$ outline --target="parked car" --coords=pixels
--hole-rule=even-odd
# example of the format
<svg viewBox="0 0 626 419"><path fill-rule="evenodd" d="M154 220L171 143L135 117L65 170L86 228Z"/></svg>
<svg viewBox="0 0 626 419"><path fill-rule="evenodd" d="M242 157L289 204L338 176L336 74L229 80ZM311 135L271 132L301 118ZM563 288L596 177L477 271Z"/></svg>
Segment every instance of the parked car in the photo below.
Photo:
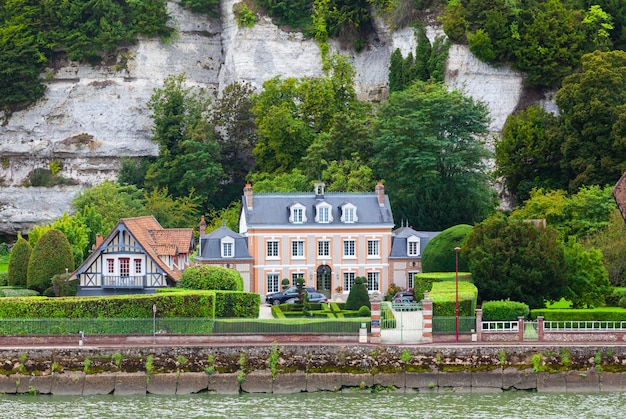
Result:
<svg viewBox="0 0 626 419"><path fill-rule="evenodd" d="M288 299L296 298L298 295L298 291L296 286L292 286L281 292L273 293L266 295L265 300L266 303L272 305L277 305L285 303ZM304 291L311 293L313 292L317 292L315 288L311 287L304 287Z"/></svg>
<svg viewBox="0 0 626 419"><path fill-rule="evenodd" d="M407 291L403 291L405 292L399 292L394 295L392 299L393 304L394 303L415 303L418 301L415 297L413 292Z"/></svg>
<svg viewBox="0 0 626 419"><path fill-rule="evenodd" d="M324 294L316 292L308 292L308 299L310 303L326 303L328 300L326 296ZM284 303L291 304L296 303L297 299L297 297L288 300Z"/></svg>

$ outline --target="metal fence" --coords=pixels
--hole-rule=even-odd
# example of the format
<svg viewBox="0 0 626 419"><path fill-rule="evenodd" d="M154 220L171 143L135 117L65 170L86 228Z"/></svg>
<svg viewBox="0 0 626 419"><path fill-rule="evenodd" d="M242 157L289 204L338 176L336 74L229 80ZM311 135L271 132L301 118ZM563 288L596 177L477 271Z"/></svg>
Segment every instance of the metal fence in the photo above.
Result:
<svg viewBox="0 0 626 419"><path fill-rule="evenodd" d="M45 335L77 333L82 332L86 334L176 334L186 335L211 334L339 334L343 335L350 334L358 335L363 324L370 331L370 317L365 318L333 319L241 319L173 318L130 318L122 319L100 318L60 319L51 318L39 319L0 319L0 335Z"/></svg>
<svg viewBox="0 0 626 419"><path fill-rule="evenodd" d="M481 324L481 331L486 333L493 332L505 333L508 332L519 332L519 321L482 321Z"/></svg>
<svg viewBox="0 0 626 419"><path fill-rule="evenodd" d="M571 331L578 332L587 332L610 331L626 331L626 321L544 321L544 331L551 332L567 332Z"/></svg>

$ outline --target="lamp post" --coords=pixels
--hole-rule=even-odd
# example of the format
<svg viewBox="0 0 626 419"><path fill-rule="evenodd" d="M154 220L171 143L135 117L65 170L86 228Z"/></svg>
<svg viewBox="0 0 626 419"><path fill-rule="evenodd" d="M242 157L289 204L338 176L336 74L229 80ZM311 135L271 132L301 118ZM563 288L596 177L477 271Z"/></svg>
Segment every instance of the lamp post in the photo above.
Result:
<svg viewBox="0 0 626 419"><path fill-rule="evenodd" d="M459 340L459 304L458 281L458 273L459 269L458 265L459 251L462 249L459 247L455 247L456 265L456 270L455 268L456 276L456 281L455 279L456 287L455 312L455 318L456 342L460 341Z"/></svg>

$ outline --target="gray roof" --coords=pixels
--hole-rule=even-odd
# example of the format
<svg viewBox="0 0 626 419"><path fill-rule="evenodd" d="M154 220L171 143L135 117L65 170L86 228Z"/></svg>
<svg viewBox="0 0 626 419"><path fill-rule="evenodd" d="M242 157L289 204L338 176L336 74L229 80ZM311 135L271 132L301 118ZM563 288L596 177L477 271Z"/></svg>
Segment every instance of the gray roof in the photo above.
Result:
<svg viewBox="0 0 626 419"><path fill-rule="evenodd" d="M196 255L195 259L200 260L221 260L225 261L234 259L239 260L252 259L249 253L248 246L246 238L225 226L221 226L221 227L208 234L200 236L200 248L201 254ZM232 237L234 240L234 256L229 258L222 258L221 253L221 240L227 237Z"/></svg>
<svg viewBox="0 0 626 419"><path fill-rule="evenodd" d="M407 258L407 240L409 237L416 236L420 239L420 258L426 246L431 239L440 233L439 231L416 231L409 227L401 227L393 231L392 242L392 246L390 258Z"/></svg>
<svg viewBox="0 0 626 419"><path fill-rule="evenodd" d="M290 206L296 203L306 206L306 222L297 224L298 227L307 226L320 226L315 221L315 208L319 203L324 202L330 204L333 221L327 225L346 225L340 221L341 214L340 207L349 203L356 207L358 221L348 225L353 226L369 224L394 224L389 198L385 194L384 207L379 206L378 199L376 193L326 193L322 196L318 196L314 193L298 192L300 193L257 193L253 195L253 210L246 208L246 198L242 196L242 205L248 226L271 225L289 225Z"/></svg>

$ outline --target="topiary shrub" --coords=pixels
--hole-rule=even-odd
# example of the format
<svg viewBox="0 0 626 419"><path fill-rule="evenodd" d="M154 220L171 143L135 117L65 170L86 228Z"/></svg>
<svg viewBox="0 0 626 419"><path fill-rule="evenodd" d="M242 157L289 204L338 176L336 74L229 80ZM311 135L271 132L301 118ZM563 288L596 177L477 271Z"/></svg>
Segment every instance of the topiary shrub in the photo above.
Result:
<svg viewBox="0 0 626 419"><path fill-rule="evenodd" d="M53 296L57 297L72 296L76 296L78 283L77 279L69 281L66 279L70 276L64 273L56 275L52 278L52 287L54 292Z"/></svg>
<svg viewBox="0 0 626 419"><path fill-rule="evenodd" d="M529 307L526 303L507 300L502 300L498 301L492 301L484 302L482 305L483 321L515 321L520 317L527 318L530 312Z"/></svg>
<svg viewBox="0 0 626 419"><path fill-rule="evenodd" d="M361 306L358 311L358 315L361 317L370 317L371 315L371 310L369 307L365 306Z"/></svg>
<svg viewBox="0 0 626 419"><path fill-rule="evenodd" d="M238 271L220 266L216 265L198 265L187 267L183 273L182 278L177 285L177 287L188 289L207 290L243 291L243 279Z"/></svg>
<svg viewBox="0 0 626 419"><path fill-rule="evenodd" d="M51 229L42 236L37 243L30 256L28 265L27 284L27 288L38 291L42 293L52 285L52 279L55 275L74 271L74 260L71 246L64 234L60 231L55 229Z"/></svg>
<svg viewBox="0 0 626 419"><path fill-rule="evenodd" d="M422 272L455 272L456 268L456 256L455 247L462 247L463 242L468 234L472 231L473 227L466 224L459 224L443 231L430 240L426 246L422 255ZM469 272L468 264L461 256L459 251L459 271Z"/></svg>
<svg viewBox="0 0 626 419"><path fill-rule="evenodd" d="M359 310L363 305L371 309L370 301L366 285L367 280L363 277L356 277L354 284L351 288L347 299L345 305L345 310Z"/></svg>
<svg viewBox="0 0 626 419"><path fill-rule="evenodd" d="M27 276L29 259L32 252L32 248L28 241L23 238L19 235L17 241L13 247L10 255L8 269L8 285L13 286L19 286L26 287L27 283Z"/></svg>

